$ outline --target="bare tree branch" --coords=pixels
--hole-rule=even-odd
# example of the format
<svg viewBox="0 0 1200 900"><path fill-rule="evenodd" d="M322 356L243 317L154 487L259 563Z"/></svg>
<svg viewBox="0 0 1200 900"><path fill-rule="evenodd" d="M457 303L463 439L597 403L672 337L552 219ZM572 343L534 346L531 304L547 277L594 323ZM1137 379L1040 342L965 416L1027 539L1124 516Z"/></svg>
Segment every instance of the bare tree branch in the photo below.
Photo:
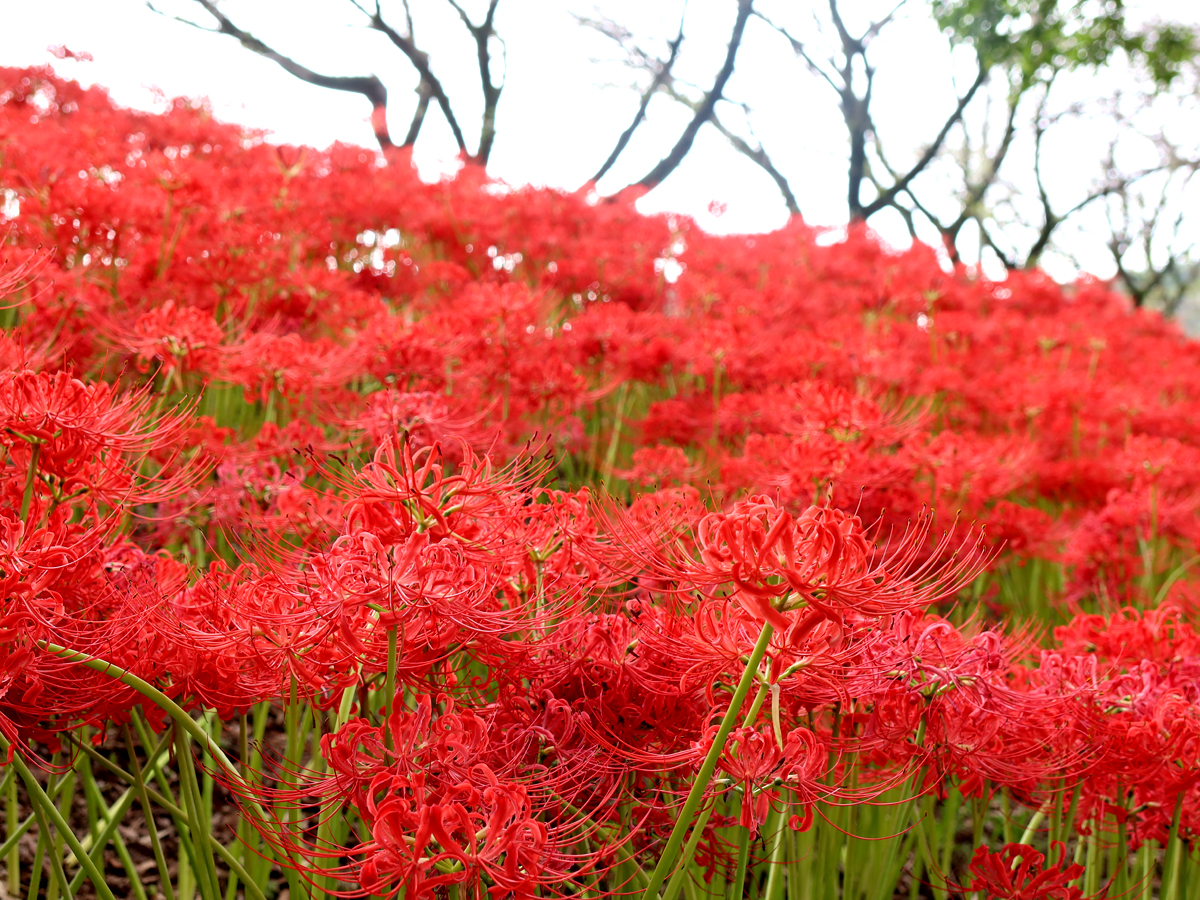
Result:
<svg viewBox="0 0 1200 900"><path fill-rule="evenodd" d="M678 33L675 39L668 44L669 54L666 60L654 60L655 71L650 85L642 94L638 109L631 123L620 136L615 146L601 167L591 178L591 182L598 182L615 163L628 144L635 130L644 121L649 104L653 96L660 88L669 83L673 67L684 39L684 16L687 10L685 2ZM581 23L590 25L618 42L623 43L618 36L605 31L602 24L580 19ZM646 54L641 54L645 59L650 60Z"/></svg>
<svg viewBox="0 0 1200 900"><path fill-rule="evenodd" d="M390 137L386 122L387 92L381 81L374 75L362 77L328 76L320 74L279 53L251 34L240 29L209 0L196 0L218 23L218 29L202 29L232 36L238 40L244 47L275 62L292 75L315 86L361 94L371 102L373 108L372 123L376 137L382 148L387 149L395 146ZM186 20L178 19L199 28Z"/></svg>
<svg viewBox="0 0 1200 900"><path fill-rule="evenodd" d="M712 86L699 105L693 117L671 151L648 173L636 184L649 188L656 186L678 167L689 151L701 127L709 121L727 83L733 72L737 53L741 43L747 21L752 11L753 0L738 0L738 11L731 35L724 64L717 74Z"/></svg>
<svg viewBox="0 0 1200 900"><path fill-rule="evenodd" d="M803 59L810 71L824 79L836 93L841 94L841 89L830 74L823 69L808 53L804 43L794 37L783 27L777 24L760 12L755 11L755 15L780 34L789 42L795 54Z"/></svg>
<svg viewBox="0 0 1200 900"><path fill-rule="evenodd" d="M428 84L422 80L416 91L419 97L418 104L411 123L402 146L409 147L414 145L422 127L432 93Z"/></svg>
<svg viewBox="0 0 1200 900"><path fill-rule="evenodd" d="M710 118L710 124L727 139L734 148L761 167L773 180L781 192L790 214L800 215L799 206L787 180L775 166L759 141L757 148L735 133L729 130L714 111ZM674 100L694 110L700 105L700 101L692 101L678 93L673 87L668 86L667 91Z"/></svg>
<svg viewBox="0 0 1200 900"><path fill-rule="evenodd" d="M772 179L778 188L791 215L796 216L800 215L800 208L787 180L776 167L760 141L756 139L757 146L752 146L742 138L729 130L719 119L714 111L711 122L715 128L728 139L732 146L763 169Z"/></svg>
<svg viewBox="0 0 1200 900"><path fill-rule="evenodd" d="M865 219L892 203L896 196L905 191L914 178L923 171L936 157L950 132L961 119L964 111L986 79L988 72L987 68L980 60L980 67L976 78L966 93L959 100L954 111L946 121L933 142L911 168L890 188L861 210L861 218Z"/></svg>
<svg viewBox="0 0 1200 900"><path fill-rule="evenodd" d="M981 243L991 249L996 255L1005 269L1011 270L1019 268L1017 261L1010 255L1000 248L995 240L987 229L981 216L975 216L975 220L979 231Z"/></svg>
<svg viewBox="0 0 1200 900"><path fill-rule="evenodd" d="M486 166L496 135L495 121L498 102L504 86L503 82L496 84L493 80L491 72L489 42L492 37L498 37L494 28L494 19L499 0L490 0L483 22L478 25L474 24L463 8L454 0L448 0L449 4L453 7L475 40L477 51L477 61L484 100L479 148L473 160Z"/></svg>
<svg viewBox="0 0 1200 900"><path fill-rule="evenodd" d="M419 73L423 82L428 84L432 96L437 102L449 125L460 152L469 155L461 129L454 114L449 100L441 83L432 72L428 54L420 50L412 39L412 35L406 36L400 33L383 19L378 0L376 1L372 12L355 0L350 1L367 16L372 28L386 35L389 39L409 60ZM208 0L197 0L197 2L208 2ZM411 14L407 19L411 24Z"/></svg>

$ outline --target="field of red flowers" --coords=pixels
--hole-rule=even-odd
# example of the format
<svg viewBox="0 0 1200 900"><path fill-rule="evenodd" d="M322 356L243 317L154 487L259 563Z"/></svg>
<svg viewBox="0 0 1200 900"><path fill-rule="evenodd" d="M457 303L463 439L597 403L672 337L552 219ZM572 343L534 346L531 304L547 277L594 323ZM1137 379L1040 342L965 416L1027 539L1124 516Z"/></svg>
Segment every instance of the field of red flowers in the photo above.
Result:
<svg viewBox="0 0 1200 900"><path fill-rule="evenodd" d="M211 900L326 897L836 900L1129 897L1180 900L1200 892L1200 437L1200 346L1095 281L1064 288L1035 272L992 283L973 271L947 272L929 247L894 253L863 231L839 237L796 222L772 235L713 237L683 218L637 215L630 199L506 187L469 168L436 185L420 181L403 153L276 146L181 99L160 115L128 111L43 69L0 69L0 445L0 720L3 883L9 897Z"/></svg>

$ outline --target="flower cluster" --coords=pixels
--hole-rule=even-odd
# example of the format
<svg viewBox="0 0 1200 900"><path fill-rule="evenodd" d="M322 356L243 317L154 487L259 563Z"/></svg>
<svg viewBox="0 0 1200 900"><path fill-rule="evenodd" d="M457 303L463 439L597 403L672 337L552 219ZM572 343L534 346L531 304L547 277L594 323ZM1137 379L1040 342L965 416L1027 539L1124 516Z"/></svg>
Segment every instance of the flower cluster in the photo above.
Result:
<svg viewBox="0 0 1200 900"><path fill-rule="evenodd" d="M126 736L109 766L146 789L139 753L170 807L201 895L258 896L284 877L292 896L514 897L715 892L724 896L886 898L902 888L1038 900L1139 890L1160 876L1164 898L1182 897L1200 814L1200 345L1091 279L1063 288L1036 272L1013 272L1002 283L943 266L929 247L895 252L857 228L835 241L797 219L773 235L713 237L681 217L638 215L633 200L498 186L471 167L434 185L420 181L404 152L277 147L180 99L159 114L132 112L45 69L0 69L0 174L8 220L0 224L0 728L12 767L56 753L57 767ZM240 803L249 824L216 864L188 821L217 791ZM209 729L199 776L179 777L180 807L168 798L153 735L185 752L200 722Z"/></svg>

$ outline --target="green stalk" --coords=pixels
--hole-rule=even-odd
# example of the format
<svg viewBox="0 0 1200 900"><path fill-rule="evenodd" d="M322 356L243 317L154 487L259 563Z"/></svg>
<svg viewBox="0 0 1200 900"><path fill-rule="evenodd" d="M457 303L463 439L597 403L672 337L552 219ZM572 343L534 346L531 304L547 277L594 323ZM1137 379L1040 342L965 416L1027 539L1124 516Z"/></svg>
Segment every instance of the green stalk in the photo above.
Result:
<svg viewBox="0 0 1200 900"><path fill-rule="evenodd" d="M286 739L284 755L287 760L295 762L298 767L301 762L303 742L296 679L291 677L288 702L285 711L285 731ZM284 874L289 886L289 897L299 898L304 896L301 892L300 879L297 871L291 867L283 866ZM284 813L285 824L291 830L298 828L303 829L299 810L289 806ZM289 777L285 776L285 783L290 787L295 787Z"/></svg>
<svg viewBox="0 0 1200 900"><path fill-rule="evenodd" d="M185 826L188 825L185 812L172 800L150 787L144 782L147 798ZM97 763L115 775L127 784L134 785L137 779L125 770L86 745L77 745L79 749L86 753ZM222 858L224 862L244 880L248 878L246 871L228 849L210 837L213 849ZM247 887L247 893L255 900L267 900L256 884L250 883Z"/></svg>
<svg viewBox="0 0 1200 900"><path fill-rule="evenodd" d="M690 859L694 853L716 801L714 797L701 812L694 827L683 852L684 859ZM678 867L669 882L662 896L662 900L675 900L690 874L690 867L684 863Z"/></svg>
<svg viewBox="0 0 1200 900"><path fill-rule="evenodd" d="M205 752L203 756L201 791L201 821L212 823L213 819L213 799L215 780L210 771L213 765L211 755ZM204 714L205 722L208 731L214 743L219 742L223 732L222 724L216 715L215 711L210 710Z"/></svg>
<svg viewBox="0 0 1200 900"><path fill-rule="evenodd" d="M385 677L383 705L384 713L384 741L386 750L392 750L392 737L388 721L394 713L395 697L395 685L398 662L397 630L394 626L389 628L387 636L388 642L387 668Z"/></svg>
<svg viewBox="0 0 1200 900"><path fill-rule="evenodd" d="M97 894L103 900L116 900L108 886L103 874L88 854L84 852L78 841L59 811L33 776L19 753L13 753L13 764L24 783L32 805L43 812L40 821L49 820L46 827L51 823L82 864L94 886ZM9 752L10 742L0 734L0 751ZM61 871L61 859L52 856L51 863ZM62 887L66 886L64 875Z"/></svg>
<svg viewBox="0 0 1200 900"><path fill-rule="evenodd" d="M622 383L618 391L614 416L613 428L601 472L601 481L606 484L610 484L619 447L624 415L628 392L628 383Z"/></svg>
<svg viewBox="0 0 1200 900"><path fill-rule="evenodd" d="M849 898L855 896L855 885L856 877L861 874L856 852L855 842L853 838L860 823L856 819L857 805L848 805L843 812L844 818L845 844L842 856L842 892L844 897ZM857 778L857 770L852 762L848 765L851 775L851 786L853 790Z"/></svg>
<svg viewBox="0 0 1200 900"><path fill-rule="evenodd" d="M813 828L805 832L790 832L792 858L789 862L787 885L787 900L813 900L811 872Z"/></svg>
<svg viewBox="0 0 1200 900"><path fill-rule="evenodd" d="M17 845L18 831L22 834L28 829L28 818L23 829L18 825L19 809L16 783L13 768L8 765L4 780L4 788L6 812L6 833L9 837L4 855L7 862L8 884L8 893L15 898L20 894L20 870L19 849Z"/></svg>
<svg viewBox="0 0 1200 900"><path fill-rule="evenodd" d="M937 871L937 860L932 851L925 823L926 817L932 817L932 797L927 795L917 806L918 812L915 823L918 850L925 870L930 875L930 884L935 900L944 900L946 891L934 882Z"/></svg>
<svg viewBox="0 0 1200 900"><path fill-rule="evenodd" d="M826 803L829 815L821 820L821 829L818 840L822 896L836 897L838 893L840 864L844 847L844 833L841 827L843 823L843 807Z"/></svg>
<svg viewBox="0 0 1200 900"><path fill-rule="evenodd" d="M177 874L175 891L179 900L193 900L195 889L194 869L197 858L190 821L186 813L176 803L175 795L170 786L167 771L163 759L150 759L150 748L157 745L148 724L135 710L131 716L132 724L136 729L147 756L148 765L153 776L157 778L172 808L177 811L172 817L179 846L177 857ZM173 724L164 731L164 739L173 740L174 730Z"/></svg>
<svg viewBox="0 0 1200 900"><path fill-rule="evenodd" d="M718 731L695 779L674 826L672 832L640 900L655 900L666 876L674 868L681 845L707 789L728 736L733 727L752 684L757 676L757 669L768 647L773 628L769 623L764 623L758 639L744 670L729 706L719 726ZM690 861L690 857L685 857L679 862L685 866Z"/></svg>
<svg viewBox="0 0 1200 900"><path fill-rule="evenodd" d="M249 723L247 714L243 712L238 715L238 732L239 764L244 778L247 778L249 755ZM245 862L249 836L246 822L244 816L239 816L236 832L237 839L236 846L237 856L241 862ZM226 885L225 900L236 900L239 880L237 873L232 871L228 875Z"/></svg>
<svg viewBox="0 0 1200 900"><path fill-rule="evenodd" d="M1026 827L1017 843L1031 846L1031 842L1038 828L1045 819L1045 808L1044 806L1033 813Z"/></svg>
<svg viewBox="0 0 1200 900"><path fill-rule="evenodd" d="M765 680L761 680L755 696L743 720L743 727L752 727L755 723L769 690L769 683Z"/></svg>
<svg viewBox="0 0 1200 900"><path fill-rule="evenodd" d="M1157 843L1153 840L1146 840L1138 850L1138 894L1139 900L1151 900L1152 892L1152 882L1157 856Z"/></svg>
<svg viewBox="0 0 1200 900"><path fill-rule="evenodd" d="M1089 896L1094 895L1097 891L1100 879L1099 860L1100 851L1099 836L1100 823L1093 818L1091 833L1088 837L1087 843L1085 869L1082 879L1084 883L1083 889L1085 894Z"/></svg>
<svg viewBox="0 0 1200 900"><path fill-rule="evenodd" d="M1076 816L1081 795L1081 783L1077 783L1073 790L1072 797L1067 816L1064 826L1061 839L1065 842L1069 840L1074 830Z"/></svg>
<svg viewBox="0 0 1200 900"><path fill-rule="evenodd" d="M45 861L46 848L49 837L49 828L40 821L42 817L37 815L37 811L41 809L35 805L35 816L39 821L38 834L31 873L31 878L27 896L31 900L35 900L39 896L40 884Z"/></svg>
<svg viewBox="0 0 1200 900"><path fill-rule="evenodd" d="M1052 796L1049 802L1053 803L1052 808L1050 828L1048 839L1051 845L1056 841L1062 840L1063 809L1065 797L1064 798L1061 783L1060 787Z"/></svg>
<svg viewBox="0 0 1200 900"><path fill-rule="evenodd" d="M263 760L261 748L263 744L271 710L271 704L265 701L258 704L255 709L253 723L254 749L251 754L247 780L252 783L259 783ZM248 871L252 874L255 884L260 892L265 891L269 884L272 864L270 851L260 852L264 840L257 828L250 827L249 832L252 842L246 851L251 854Z"/></svg>
<svg viewBox="0 0 1200 900"><path fill-rule="evenodd" d="M768 878L765 890L764 900L782 900L781 896L784 882L784 872L783 857L787 827L787 817L788 805L782 805L779 813L777 823L773 836L773 843L769 866Z"/></svg>
<svg viewBox="0 0 1200 900"><path fill-rule="evenodd" d="M7 837L0 845L0 857L6 857L14 847L19 848L20 839L29 831L35 821L36 817L31 814L10 831L6 831ZM19 870L17 891L19 892ZM10 893L11 896L17 896L17 894Z"/></svg>
<svg viewBox="0 0 1200 900"><path fill-rule="evenodd" d="M91 782L90 802L97 806L103 814L104 825L95 829L92 834L81 842L82 846L95 857L98 847L103 847L116 833L119 839L117 827L124 818L134 798L133 787L127 788L114 806L109 808L94 785L94 777L84 781L85 787ZM169 737L165 735L150 754L151 761L156 762L169 744ZM87 762L87 770L90 774L92 757L85 752L81 757L81 762ZM85 741L75 737L74 743L81 748L85 745ZM77 864L72 858L67 861L72 864Z"/></svg>
<svg viewBox="0 0 1200 900"><path fill-rule="evenodd" d="M210 734L168 696L139 677L107 661L46 641L36 641L39 647L48 652L114 678L151 700L165 712L220 765L234 786L242 792L248 807L265 823L274 820L252 796L250 786L224 752L212 739ZM298 866L299 862L293 857L292 861Z"/></svg>
<svg viewBox="0 0 1200 900"><path fill-rule="evenodd" d="M980 796L971 798L972 818L972 833L973 839L972 846L978 848L981 844L988 807L986 785Z"/></svg>
<svg viewBox="0 0 1200 900"><path fill-rule="evenodd" d="M59 799L58 813L64 822L68 822L74 800L77 779L75 770L73 766L67 773L63 780L63 794ZM56 863L61 867L65 835L60 831L56 830L51 839L49 850L52 864ZM60 886L56 878L47 888L47 900L57 900Z"/></svg>
<svg viewBox="0 0 1200 900"><path fill-rule="evenodd" d="M175 896L152 808L148 795L142 767L138 759L132 733L128 724L124 724L123 731L135 781L134 786L138 796L159 874L160 886L167 900L175 900ZM165 747L166 736L162 742Z"/></svg>
<svg viewBox="0 0 1200 900"><path fill-rule="evenodd" d="M1182 789L1177 795L1169 838L1164 858L1164 864L1162 881L1161 900L1181 900L1180 882L1182 858L1185 851L1179 833L1184 795Z"/></svg>
<svg viewBox="0 0 1200 900"><path fill-rule="evenodd" d="M1124 896L1128 889L1127 867L1128 861L1128 850L1126 830L1124 818L1119 818L1117 824L1117 841L1114 847L1114 867L1109 874L1110 880L1115 880L1115 892L1117 896ZM1119 802L1124 813L1127 803L1126 792L1118 779L1117 786L1117 791Z"/></svg>
<svg viewBox="0 0 1200 900"><path fill-rule="evenodd" d="M952 787L943 811L944 822L940 860L940 871L944 877L950 872L953 859L953 851L955 846L956 830L959 809L961 805L962 796L958 789Z"/></svg>
<svg viewBox="0 0 1200 900"><path fill-rule="evenodd" d="M748 828L739 825L739 842L737 862L735 874L728 887L728 900L741 900L744 891L749 852L750 832ZM741 798L741 804L753 804L753 792L747 794L743 794Z"/></svg>
<svg viewBox="0 0 1200 900"><path fill-rule="evenodd" d="M222 896L219 889L210 842L206 839L209 834L209 822L203 819L203 804L195 769L195 765L188 733L180 722L175 721L176 760L180 782L180 792L190 825L193 849L196 855L195 866L198 886L203 900L221 900Z"/></svg>
<svg viewBox="0 0 1200 900"><path fill-rule="evenodd" d="M47 889L47 897L51 897L51 892L61 891L70 897L65 874L62 864L61 854L52 852L49 854L53 880ZM43 804L31 797L34 813L37 818L39 829L39 845L42 845L41 834L45 834L52 849L54 842L51 835L51 831ZM37 885L31 882L31 900L37 896L33 893Z"/></svg>
<svg viewBox="0 0 1200 900"><path fill-rule="evenodd" d="M119 858L129 878L131 889L137 900L148 900L146 891L122 836L116 829L132 804L133 792L128 788L113 808L108 807L93 779L85 778L82 783L90 805L94 805L98 812L107 821L103 829L97 827L90 851L99 866L103 860L103 850L111 840L114 844ZM75 896L82 884L84 874L81 869L70 882L68 896Z"/></svg>
<svg viewBox="0 0 1200 900"><path fill-rule="evenodd" d="M1002 788L1000 802L1001 802L1002 822L1002 827L1005 843L1008 844L1014 843L1014 838L1012 814L1011 801L1007 788Z"/></svg>
<svg viewBox="0 0 1200 900"><path fill-rule="evenodd" d="M20 510L20 520L26 524L31 503L42 446L40 442L31 444L31 457Z"/></svg>

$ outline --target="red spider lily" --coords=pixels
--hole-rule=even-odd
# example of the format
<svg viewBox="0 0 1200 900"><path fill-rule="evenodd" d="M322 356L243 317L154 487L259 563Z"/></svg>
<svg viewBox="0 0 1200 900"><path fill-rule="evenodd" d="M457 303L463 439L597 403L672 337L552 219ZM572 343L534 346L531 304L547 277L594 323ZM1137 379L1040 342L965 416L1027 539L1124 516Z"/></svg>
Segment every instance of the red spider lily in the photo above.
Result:
<svg viewBox="0 0 1200 900"><path fill-rule="evenodd" d="M587 824L566 811L575 803L604 804L606 798L590 797L559 774L509 759L500 725L469 711L458 713L450 703L446 711L434 716L431 698L422 697L414 711L397 710L381 728L356 719L323 740L323 751L333 774L297 791L275 791L279 798L304 797L308 791L326 799L355 803L372 836L351 854L357 861L344 871L371 893L390 897L403 890L414 896L432 896L439 885L460 884L479 897L482 875L492 882L491 893L530 897L543 887L563 882L571 869L584 873L597 862L573 858L569 848L589 832ZM282 846L291 838L280 834L267 836ZM459 864L449 870L438 864L449 861ZM310 850L322 856L323 847Z"/></svg>
<svg viewBox="0 0 1200 900"><path fill-rule="evenodd" d="M1081 889L1071 884L1083 874L1085 868L1078 863L1067 865L1065 844L1054 841L1050 852L1058 854L1058 862L1046 867L1044 855L1027 845L1013 843L1007 844L997 853L985 847L977 847L969 868L974 877L969 884L962 886L951 885L952 889L967 892L980 892L983 896L1005 900L1080 900L1083 896Z"/></svg>
<svg viewBox="0 0 1200 900"><path fill-rule="evenodd" d="M28 472L38 496L45 496L55 506L81 496L113 505L150 503L176 496L204 474L206 461L202 459L174 466L181 449L179 445L190 424L191 410L185 407L156 415L153 399L147 391L120 392L103 382L86 384L64 372L50 374L25 371L7 373L0 381L0 438L23 477ZM161 472L152 478L140 476L139 467L146 456L163 455Z"/></svg>
<svg viewBox="0 0 1200 900"><path fill-rule="evenodd" d="M765 623L775 629L756 678L764 700L723 749L717 786L744 792L740 821L716 806L699 851L709 873L734 867L727 828L760 826L778 791L797 807L793 827L811 826L817 802L868 803L890 788L988 797L995 790L1063 822L1077 788L1076 830L1118 819L1130 845L1168 841L1177 804L1184 839L1200 832L1200 643L1188 617L1198 605L1200 350L1174 327L1092 280L1064 289L1040 273L1012 272L1002 283L942 267L929 247L893 252L858 228L837 242L797 220L769 236L708 236L684 217L638 216L627 198L591 207L585 193L498 188L479 169L426 185L403 154L274 147L182 100L160 115L127 110L42 68L0 71L0 178L20 211L0 242L0 293L17 290L0 343L0 728L10 741L54 743L79 726L125 721L144 700L111 678L39 650L47 640L107 659L149 682L186 710L213 709L225 720L264 700L346 710L353 718L324 742L331 770L317 774L281 760L286 786L261 788L264 803L353 805L366 823L358 846L316 846L307 824L267 837L373 892L442 896L447 890L616 895L610 873L653 860ZM977 858L976 883L998 896L1072 897L1067 868L1009 849ZM160 371L163 392L209 390L191 405L164 411L151 391L115 387L121 368ZM382 724L363 700L392 677L399 692ZM1030 605L1059 622L1078 615L1049 635L1025 617ZM931 523L959 517L980 528L939 537ZM664 254L687 264L673 285L655 273ZM621 480L665 489L627 498ZM990 567L978 594L959 588Z"/></svg>

